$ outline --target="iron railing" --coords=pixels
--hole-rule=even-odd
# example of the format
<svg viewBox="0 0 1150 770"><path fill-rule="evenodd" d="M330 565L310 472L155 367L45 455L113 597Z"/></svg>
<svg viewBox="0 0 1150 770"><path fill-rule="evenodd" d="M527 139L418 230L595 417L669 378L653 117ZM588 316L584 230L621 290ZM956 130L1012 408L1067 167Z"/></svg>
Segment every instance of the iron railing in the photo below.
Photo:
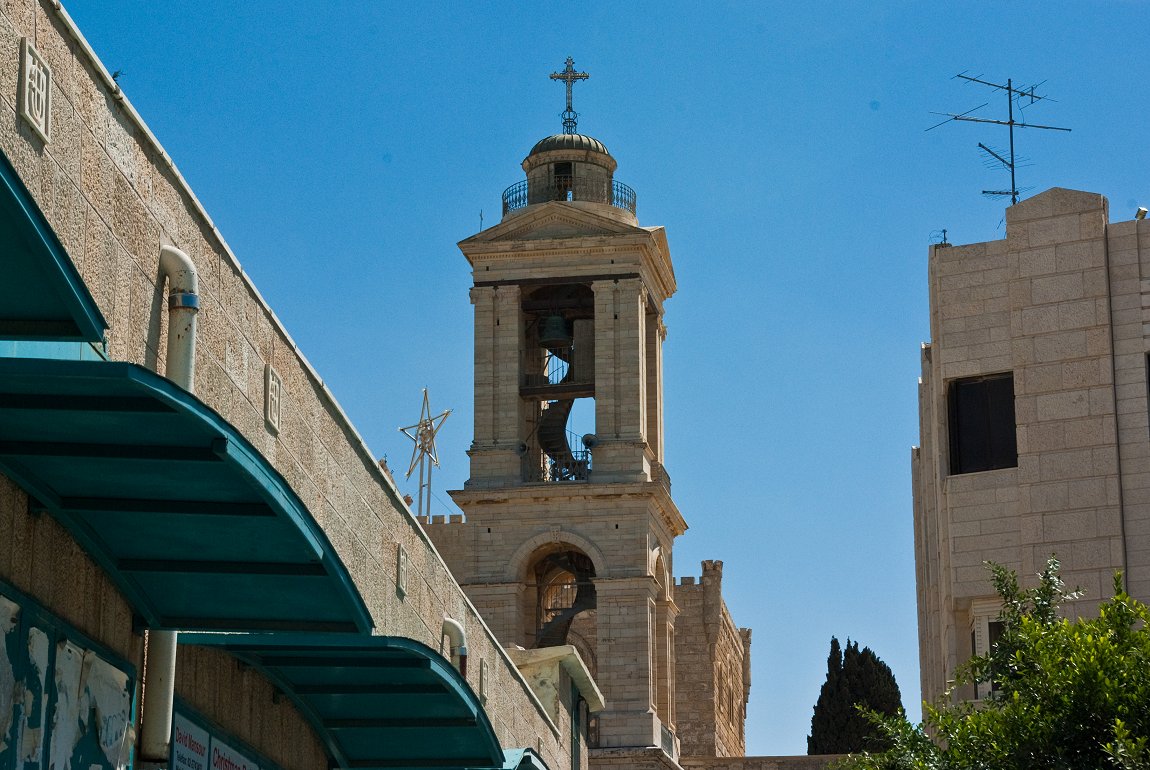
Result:
<svg viewBox="0 0 1150 770"><path fill-rule="evenodd" d="M592 349L585 345L586 350L578 349L574 346L547 349L542 362L542 371L524 372L521 377L521 386L526 387L541 387L563 385L587 384L594 382L593 361L590 357ZM533 362L524 361L523 368L527 369L530 363L539 366L538 357Z"/></svg>
<svg viewBox="0 0 1150 770"><path fill-rule="evenodd" d="M582 447L581 438L571 431L567 431L568 444L570 448L570 456L558 460L537 449L526 453L523 468L523 479L527 482L558 482L589 481L592 468L592 449L575 447Z"/></svg>
<svg viewBox="0 0 1150 770"><path fill-rule="evenodd" d="M550 201L581 201L605 203L636 214L636 193L631 187L611 179L609 191L607 180L570 176L558 176L547 180L523 180L507 188L502 194L503 214L534 204Z"/></svg>

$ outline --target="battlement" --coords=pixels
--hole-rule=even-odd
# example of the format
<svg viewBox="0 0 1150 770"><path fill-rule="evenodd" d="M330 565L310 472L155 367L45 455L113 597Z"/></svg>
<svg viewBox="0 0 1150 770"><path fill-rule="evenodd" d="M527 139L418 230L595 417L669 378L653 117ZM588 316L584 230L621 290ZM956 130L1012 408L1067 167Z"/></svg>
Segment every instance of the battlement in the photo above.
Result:
<svg viewBox="0 0 1150 770"><path fill-rule="evenodd" d="M750 689L750 630L736 627L722 596L722 560L703 560L701 564L701 576L676 579L675 602L680 611L675 627L676 661L676 700L681 713L691 712L693 717L689 722L680 721L678 734L684 756L741 756L745 749L745 711Z"/></svg>
<svg viewBox="0 0 1150 770"><path fill-rule="evenodd" d="M419 523L425 527L433 525L463 524L467 522L464 514L456 514L444 515L440 514L429 516L419 515L415 517Z"/></svg>
<svg viewBox="0 0 1150 770"><path fill-rule="evenodd" d="M721 584L723 565L723 561L719 560L703 560L701 563L702 571L702 575L697 578L693 576L686 576L674 579L674 585L678 587L687 587L708 584Z"/></svg>

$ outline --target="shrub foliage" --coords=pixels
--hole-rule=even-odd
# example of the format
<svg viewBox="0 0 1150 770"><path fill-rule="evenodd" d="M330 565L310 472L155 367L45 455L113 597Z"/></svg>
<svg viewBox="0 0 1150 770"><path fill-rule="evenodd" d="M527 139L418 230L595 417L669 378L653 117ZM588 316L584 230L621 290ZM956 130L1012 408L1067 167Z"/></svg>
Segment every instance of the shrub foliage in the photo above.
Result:
<svg viewBox="0 0 1150 770"><path fill-rule="evenodd" d="M928 769L951 770L982 768L1001 770L1120 768L1124 770L1150 770L1150 609L1124 592L1120 574L1115 577L1113 598L1103 603L1097 617L1068 620L1059 615L1060 604L1080 594L1067 591L1060 577L1058 559L1050 557L1035 589L1020 589L1016 573L991 564L994 585L1002 600L1003 636L987 655L977 656L958 672L956 686L994 680L998 689L979 703L954 703L949 692L937 704L924 704L924 722L913 726L902 716L869 715L888 741L888 750L855 755L844 766L864 770Z"/></svg>

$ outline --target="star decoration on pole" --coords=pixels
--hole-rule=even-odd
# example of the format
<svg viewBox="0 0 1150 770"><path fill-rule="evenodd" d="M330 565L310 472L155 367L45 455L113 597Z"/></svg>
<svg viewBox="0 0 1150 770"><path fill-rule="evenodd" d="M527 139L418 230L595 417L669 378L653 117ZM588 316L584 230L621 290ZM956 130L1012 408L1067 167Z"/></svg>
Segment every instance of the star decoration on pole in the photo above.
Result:
<svg viewBox="0 0 1150 770"><path fill-rule="evenodd" d="M408 480L417 467L419 468L419 493L417 515L430 515L432 467L439 467L435 439L444 422L451 413L450 408L435 416L431 414L428 391L423 388L423 401L420 418L416 424L398 429L414 442L410 465L405 477ZM427 491L426 497L424 493L425 487Z"/></svg>

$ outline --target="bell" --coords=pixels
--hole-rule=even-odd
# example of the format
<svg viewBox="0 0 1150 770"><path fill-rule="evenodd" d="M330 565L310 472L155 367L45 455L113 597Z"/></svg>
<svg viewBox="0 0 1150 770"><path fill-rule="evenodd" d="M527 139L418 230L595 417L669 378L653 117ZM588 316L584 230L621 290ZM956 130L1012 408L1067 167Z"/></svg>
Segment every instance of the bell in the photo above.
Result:
<svg viewBox="0 0 1150 770"><path fill-rule="evenodd" d="M539 343L541 347L549 349L560 348L568 348L572 345L573 339L568 327L567 321L561 315L555 314L544 318L540 327L539 336Z"/></svg>

